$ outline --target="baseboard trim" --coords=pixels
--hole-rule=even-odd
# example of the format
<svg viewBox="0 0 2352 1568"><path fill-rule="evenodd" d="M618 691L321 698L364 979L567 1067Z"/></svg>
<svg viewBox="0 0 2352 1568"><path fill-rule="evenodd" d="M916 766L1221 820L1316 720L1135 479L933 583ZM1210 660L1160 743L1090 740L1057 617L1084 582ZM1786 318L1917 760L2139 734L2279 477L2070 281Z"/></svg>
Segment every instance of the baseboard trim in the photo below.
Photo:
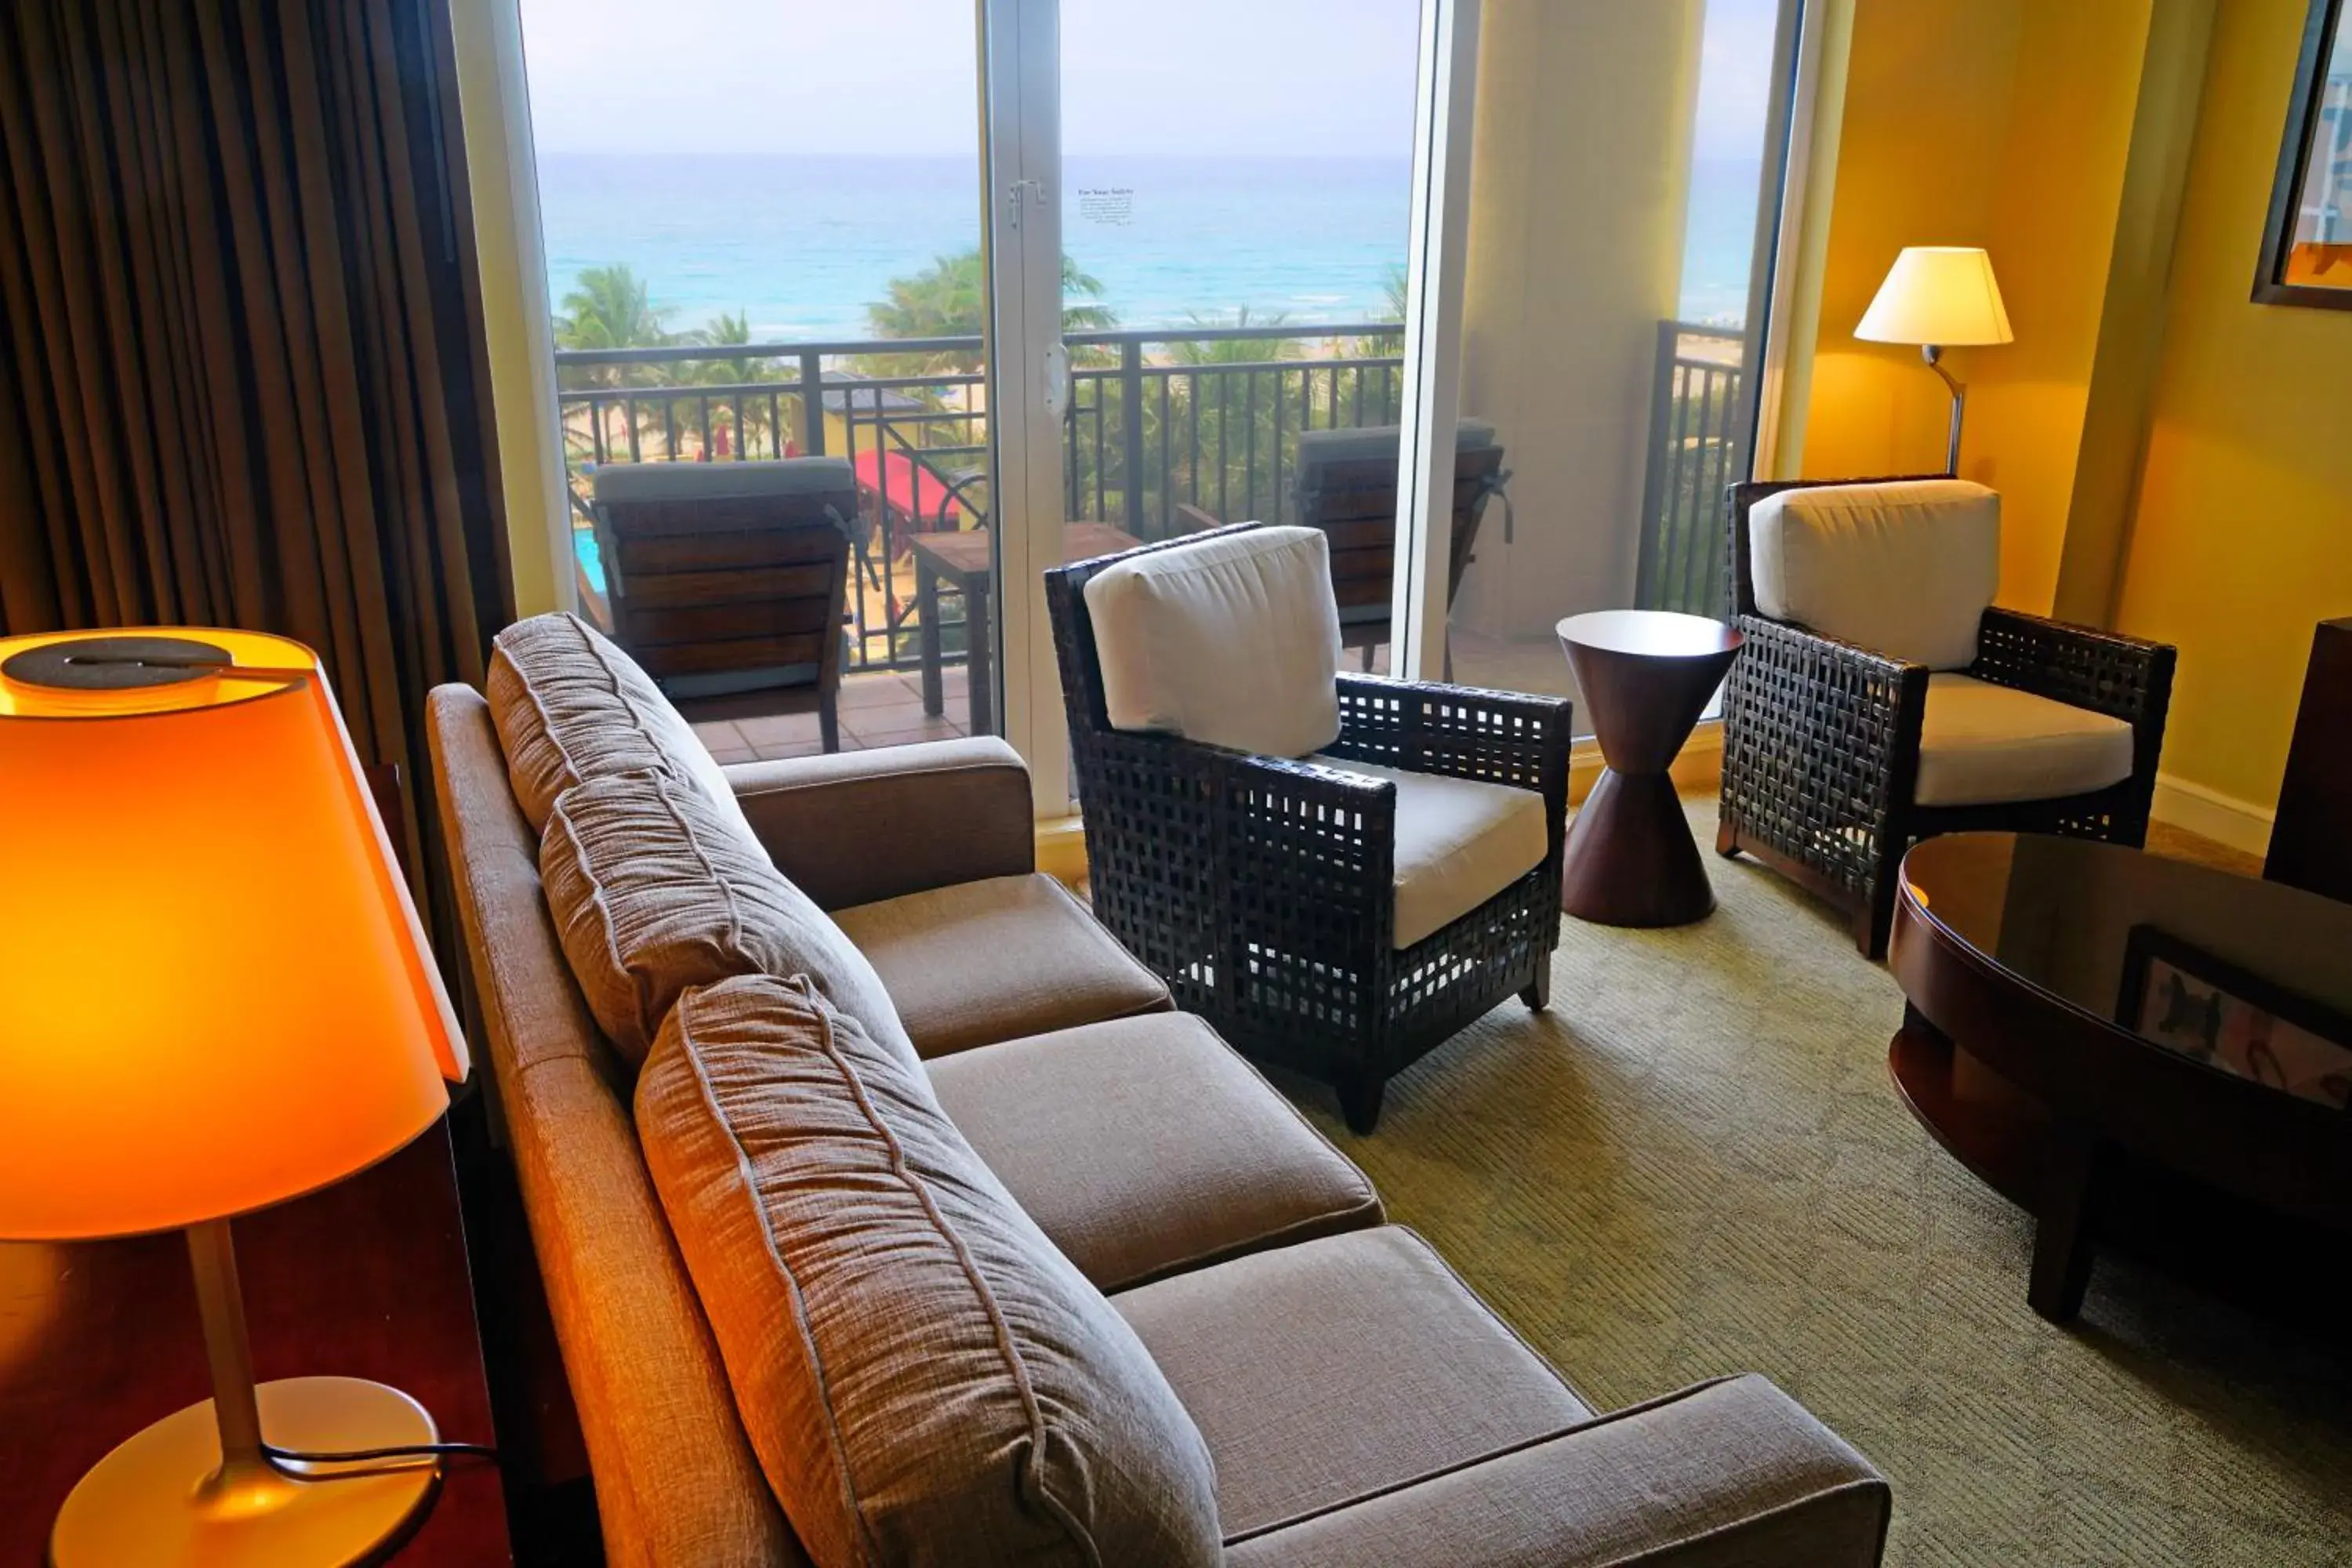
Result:
<svg viewBox="0 0 2352 1568"><path fill-rule="evenodd" d="M1083 818L1073 815L1035 823L1034 837L1037 868L1075 889L1087 879L1088 866Z"/></svg>
<svg viewBox="0 0 2352 1568"><path fill-rule="evenodd" d="M2151 813L2158 820L2214 840L2236 850L2259 857L2266 853L2275 816L2274 810L2253 805L2198 784L2160 773L2155 789Z"/></svg>

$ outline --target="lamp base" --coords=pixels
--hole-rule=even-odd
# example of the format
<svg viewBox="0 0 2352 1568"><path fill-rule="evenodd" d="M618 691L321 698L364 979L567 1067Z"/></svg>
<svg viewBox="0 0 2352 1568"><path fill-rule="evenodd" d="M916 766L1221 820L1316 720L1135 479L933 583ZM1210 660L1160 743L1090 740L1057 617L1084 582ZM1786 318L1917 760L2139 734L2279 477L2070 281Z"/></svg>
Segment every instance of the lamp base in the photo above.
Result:
<svg viewBox="0 0 2352 1568"><path fill-rule="evenodd" d="M51 1568L96 1568L131 1563L232 1568L244 1564L348 1565L373 1563L404 1538L438 1489L439 1464L430 1457L340 1468L363 1474L305 1479L299 1471L333 1477L337 1468L252 1464L225 1474L214 1405L207 1399L156 1422L117 1447L77 1484L57 1518L49 1545ZM342 1452L433 1443L438 1435L428 1413L406 1394L369 1381L338 1377L305 1377L262 1384L257 1389L263 1428L272 1444L286 1450Z"/></svg>

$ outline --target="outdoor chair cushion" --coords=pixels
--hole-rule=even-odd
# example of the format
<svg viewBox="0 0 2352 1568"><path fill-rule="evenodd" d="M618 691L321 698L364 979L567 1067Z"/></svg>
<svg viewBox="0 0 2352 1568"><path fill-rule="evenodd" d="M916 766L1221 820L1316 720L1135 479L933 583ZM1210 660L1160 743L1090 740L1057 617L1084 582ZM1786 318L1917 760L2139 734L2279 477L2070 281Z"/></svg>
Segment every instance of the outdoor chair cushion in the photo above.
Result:
<svg viewBox="0 0 2352 1568"><path fill-rule="evenodd" d="M1032 873L960 883L835 911L834 919L877 971L918 1054L928 1058L991 1043L1172 1006L1165 984L1136 960L1050 875Z"/></svg>
<svg viewBox="0 0 2352 1568"><path fill-rule="evenodd" d="M1801 624L1822 634L1939 670L1964 669L1976 659L1979 624L1998 588L2000 567L2000 497L1983 486L1954 479L1800 488L1775 493L1754 505L1749 519L1752 574L1758 609L1768 617Z"/></svg>
<svg viewBox="0 0 2352 1568"><path fill-rule="evenodd" d="M1542 862L1549 847L1544 799L1538 793L1472 780L1389 768L1350 760L1318 755L1311 760L1318 764L1397 784L1392 946L1407 948L1483 904Z"/></svg>
<svg viewBox="0 0 2352 1568"><path fill-rule="evenodd" d="M1477 1299L1417 1235L1387 1226L1273 1249L1161 1280L1113 1297L1185 1405L1214 1459L1220 1517L1227 1542L1551 1436L1589 1417L1590 1411L1556 1373Z"/></svg>
<svg viewBox="0 0 2352 1568"><path fill-rule="evenodd" d="M1251 753L1298 758L1332 743L1339 731L1336 679L1340 642L1327 538L1319 530L1268 526L1129 557L1096 574L1084 587L1099 658L1108 721L1116 730L1166 732Z"/></svg>
<svg viewBox="0 0 2352 1568"><path fill-rule="evenodd" d="M2134 729L2122 720L1952 672L1930 677L1923 722L1919 768L1913 798L1917 805L1951 806L2051 799L2103 789L2132 776L2135 757Z"/></svg>
<svg viewBox="0 0 2352 1568"><path fill-rule="evenodd" d="M1295 469L1302 488L1310 487L1315 469L1334 463L1384 459L1401 464L1401 426L1372 426L1304 431L1298 435ZM1456 424L1456 450L1477 451L1496 445L1496 426L1489 421L1465 417Z"/></svg>
<svg viewBox="0 0 2352 1568"><path fill-rule="evenodd" d="M687 988L743 974L808 975L837 1006L857 1017L873 1037L915 1059L887 989L868 961L814 902L778 872L754 839L722 818L697 788L664 770L638 770L575 785L557 799L540 847L540 866L547 903L577 981L600 1025L625 1058L640 1063L675 1001Z"/></svg>
<svg viewBox="0 0 2352 1568"><path fill-rule="evenodd" d="M517 802L534 830L543 830L555 800L564 790L584 780L633 769L666 767L696 783L725 820L742 827L745 818L723 771L652 679L620 647L574 615L547 614L515 623L497 636L485 689Z"/></svg>
<svg viewBox="0 0 2352 1568"><path fill-rule="evenodd" d="M652 1176L709 1317L753 1448L795 1532L820 1567L924 1563L1213 1564L1220 1556L1213 1473L1202 1437L1132 1331L1018 1206L940 1110L920 1068L881 1047L805 984L754 976L689 992L672 1013L637 1083L635 1114Z"/></svg>
<svg viewBox="0 0 2352 1568"><path fill-rule="evenodd" d="M778 496L838 495L854 510L857 492L855 471L846 458L814 457L775 460L743 460L708 463L646 462L597 465L590 479L597 505Z"/></svg>
<svg viewBox="0 0 2352 1568"><path fill-rule="evenodd" d="M948 1116L1048 1237L1099 1288L1110 1291L1255 1250L1381 1223L1383 1208L1369 1181L1203 1021L1189 1014L1160 1013L1008 1041L929 1062L933 1089Z"/></svg>

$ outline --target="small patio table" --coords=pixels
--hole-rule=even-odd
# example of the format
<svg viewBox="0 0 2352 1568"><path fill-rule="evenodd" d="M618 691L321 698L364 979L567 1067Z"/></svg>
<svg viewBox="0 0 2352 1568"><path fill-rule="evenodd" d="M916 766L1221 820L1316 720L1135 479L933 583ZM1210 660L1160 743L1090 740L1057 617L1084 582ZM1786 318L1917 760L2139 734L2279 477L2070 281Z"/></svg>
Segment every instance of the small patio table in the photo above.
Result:
<svg viewBox="0 0 2352 1568"><path fill-rule="evenodd" d="M991 528L981 526L960 531L916 534L911 542L920 634L921 695L925 712L939 716L944 710L942 667L944 658L939 605L942 584L963 596L968 658L970 734L992 733L992 639L989 634L993 562ZM1062 563L1073 562L1131 549L1143 542L1109 524L1081 521L1064 525Z"/></svg>

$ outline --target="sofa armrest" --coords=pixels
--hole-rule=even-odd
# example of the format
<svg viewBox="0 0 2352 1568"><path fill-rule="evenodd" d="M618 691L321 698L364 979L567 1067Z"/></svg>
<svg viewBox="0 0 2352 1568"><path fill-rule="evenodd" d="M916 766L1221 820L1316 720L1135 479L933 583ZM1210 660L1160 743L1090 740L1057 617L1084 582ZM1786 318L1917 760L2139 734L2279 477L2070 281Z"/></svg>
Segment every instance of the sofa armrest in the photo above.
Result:
<svg viewBox="0 0 2352 1568"><path fill-rule="evenodd" d="M1034 871L1034 811L1027 767L1009 744L995 737L976 737L769 762L732 764L724 769L748 820L775 865L825 910L846 908L949 885Z"/></svg>
<svg viewBox="0 0 2352 1568"><path fill-rule="evenodd" d="M1387 1568L1570 1568L1581 1564L1705 1568L1871 1568L1881 1560L1890 1512L1890 1489L1868 1461L1765 1379L1750 1375L1702 1385L1612 1415L1541 1441L1230 1543L1231 1568L1331 1568L1376 1562Z"/></svg>

